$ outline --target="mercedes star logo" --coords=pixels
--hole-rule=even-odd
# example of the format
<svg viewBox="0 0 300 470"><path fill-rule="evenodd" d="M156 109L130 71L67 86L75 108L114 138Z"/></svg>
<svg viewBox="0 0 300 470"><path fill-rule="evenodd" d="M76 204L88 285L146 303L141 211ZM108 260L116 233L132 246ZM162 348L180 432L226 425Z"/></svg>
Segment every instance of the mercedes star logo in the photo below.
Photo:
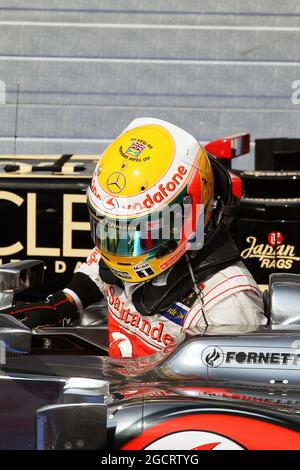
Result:
<svg viewBox="0 0 300 470"><path fill-rule="evenodd" d="M113 172L109 177L107 181L107 185L109 190L113 193L119 193L125 188L126 184L126 180L125 175L119 172Z"/></svg>

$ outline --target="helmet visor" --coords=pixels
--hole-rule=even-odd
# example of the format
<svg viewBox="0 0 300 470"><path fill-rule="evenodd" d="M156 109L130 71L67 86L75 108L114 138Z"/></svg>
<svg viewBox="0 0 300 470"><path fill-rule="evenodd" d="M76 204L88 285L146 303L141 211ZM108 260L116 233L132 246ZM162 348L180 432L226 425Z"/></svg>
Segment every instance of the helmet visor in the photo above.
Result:
<svg viewBox="0 0 300 470"><path fill-rule="evenodd" d="M177 246L182 238L182 231L183 223L188 213L183 213L183 206L179 204L172 205L171 207L166 207L162 210L147 215L129 219L111 218L100 214L90 202L88 197L88 206L90 217L91 232L92 238L95 244L100 250L110 254L126 257L137 257L146 254L155 254L166 247L167 249L171 245L173 249Z"/></svg>
<svg viewBox="0 0 300 470"><path fill-rule="evenodd" d="M183 239L190 240L195 234L195 229L194 225L197 225L197 248L201 247L203 243L204 228L203 223L203 209L196 217L198 223L195 223L191 205L181 204L175 204L160 211L128 220L124 219L112 218L98 214L94 207L88 202L88 206L90 217L91 232L92 238L95 244L100 250L110 254L125 257L137 257L146 254L154 254L171 246L173 250ZM199 246L199 239L201 242Z"/></svg>
<svg viewBox="0 0 300 470"><path fill-rule="evenodd" d="M123 220L110 219L106 217L95 217L90 211L90 216L91 232L93 240L96 246L101 250L108 253L125 257L130 256L139 256L151 252L155 252L170 243L170 240L175 240L174 233L174 225L171 229L170 236L164 235L163 227L158 226L161 222L156 222L157 228L153 227L153 221L150 222L138 219L134 219L129 221Z"/></svg>

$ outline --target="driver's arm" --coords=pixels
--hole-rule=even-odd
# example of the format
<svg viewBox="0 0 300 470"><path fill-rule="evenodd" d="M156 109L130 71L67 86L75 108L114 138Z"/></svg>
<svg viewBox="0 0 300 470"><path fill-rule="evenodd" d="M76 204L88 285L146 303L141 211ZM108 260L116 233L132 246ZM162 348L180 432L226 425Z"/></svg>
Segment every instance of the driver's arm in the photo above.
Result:
<svg viewBox="0 0 300 470"><path fill-rule="evenodd" d="M63 291L58 291L39 302L30 303L18 302L13 306L0 311L1 314L9 314L21 321L27 326L31 328L44 325L61 325L64 319L72 321L77 319L79 315L79 311L96 302L101 300L103 296L97 285L91 280L89 276L83 273L75 273L72 280Z"/></svg>
<svg viewBox="0 0 300 470"><path fill-rule="evenodd" d="M61 325L64 319L72 321L77 319L81 310L96 302L100 301L103 297L104 284L101 280L99 274L99 268L98 264L100 256L96 247L87 260L81 267L79 272L75 273L71 281L64 290L60 290L49 296L43 301L31 303L18 302L13 306L0 311L1 314L9 314L21 321L27 326L31 328L44 325Z"/></svg>
<svg viewBox="0 0 300 470"><path fill-rule="evenodd" d="M78 317L78 308L72 296L61 291L58 291L53 294L48 296L45 300L37 302L28 303L22 302L18 302L11 307L0 310L0 314L7 314L12 315L20 321L30 328L45 325L61 325L64 319L72 321Z"/></svg>

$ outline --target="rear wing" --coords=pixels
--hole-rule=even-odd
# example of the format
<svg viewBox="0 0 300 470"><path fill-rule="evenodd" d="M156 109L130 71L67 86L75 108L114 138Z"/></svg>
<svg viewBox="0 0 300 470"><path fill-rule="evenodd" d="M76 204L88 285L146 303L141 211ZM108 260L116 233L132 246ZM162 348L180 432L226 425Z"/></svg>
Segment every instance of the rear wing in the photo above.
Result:
<svg viewBox="0 0 300 470"><path fill-rule="evenodd" d="M238 134L221 139L210 142L205 145L205 150L210 154L222 162L222 163L227 169L231 169L231 161L232 159L248 153L250 152L250 134L246 133L241 133L243 134ZM240 177L230 171L230 175L232 184L232 193L241 200L243 190L242 185L242 181Z"/></svg>
<svg viewBox="0 0 300 470"><path fill-rule="evenodd" d="M223 160L232 160L232 159L248 153L250 152L250 134L246 133L241 133L243 134L238 134L221 139L210 142L205 145L205 150L212 155L217 158Z"/></svg>

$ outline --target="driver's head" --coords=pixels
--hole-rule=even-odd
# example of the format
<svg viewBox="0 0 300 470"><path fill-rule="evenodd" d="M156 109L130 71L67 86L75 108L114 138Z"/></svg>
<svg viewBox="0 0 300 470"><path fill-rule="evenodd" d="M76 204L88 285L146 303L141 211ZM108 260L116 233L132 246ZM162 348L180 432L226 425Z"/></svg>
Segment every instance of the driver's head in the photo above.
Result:
<svg viewBox="0 0 300 470"><path fill-rule="evenodd" d="M204 229L211 217L214 194L214 181L211 166L206 154L195 138L181 128L161 120L149 118L140 118L134 120L117 139L112 142L100 159L95 169L87 195L92 237L101 254L103 260L113 273L123 281L134 282L143 282L161 274L177 261L190 249L202 249Z"/></svg>

